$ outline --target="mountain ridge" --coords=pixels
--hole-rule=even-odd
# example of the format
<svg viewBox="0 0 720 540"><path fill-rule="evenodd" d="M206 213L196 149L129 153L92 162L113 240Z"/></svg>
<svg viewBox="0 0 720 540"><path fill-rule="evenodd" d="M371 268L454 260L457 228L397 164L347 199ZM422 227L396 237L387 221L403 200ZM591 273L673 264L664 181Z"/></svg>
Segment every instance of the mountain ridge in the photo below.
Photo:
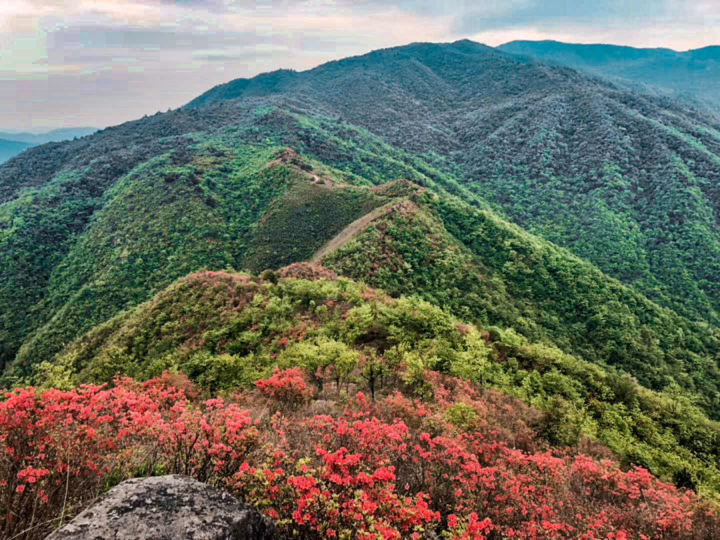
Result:
<svg viewBox="0 0 720 540"><path fill-rule="evenodd" d="M513 40L494 47L501 50L512 45L519 44L548 44L562 46L596 48L597 47L641 52L646 51L658 51L683 55L692 55L693 53L709 51L716 52L716 48L720 53L720 45L710 45L693 49L681 50L674 49L667 47L638 47L627 45L620 45L609 43L595 42L591 43L567 42L550 39L544 40Z"/></svg>
<svg viewBox="0 0 720 540"><path fill-rule="evenodd" d="M589 211L620 228L612 233L637 241L638 268L656 266L651 250L666 242L659 231L644 233L657 225L646 223L644 205L657 205L657 200L647 189L656 185L670 186L675 176L687 176L690 184L703 185L715 216L719 210L714 185L701 176L718 174L720 123L708 116L651 96L628 92L565 67L552 68L490 51L484 46L471 47L471 55L465 53L466 42L437 45L421 44L407 48L388 49L281 78L282 82L250 88L247 81L240 82L239 95L224 93L228 85L210 91L189 104L189 108L208 107L213 103L231 105L237 99L259 98L278 100L279 106L294 107L358 124L413 153L437 152L464 168L465 184L523 226L532 227L555 242L572 248L579 241L572 237ZM605 175L612 169L627 185L621 214L636 214L624 225L612 218L617 199L608 207L608 196L594 191L602 181L591 180L586 188L594 200L574 211L573 225L546 222L551 216L537 218L515 208L526 200L507 200L507 194L544 178L559 177L563 197L577 199L577 178ZM670 299L679 289L656 279L667 271L619 269L617 264L628 256L609 243L611 253L605 265L599 256L584 247L579 252L613 275L634 281L646 294L695 318L688 300L674 301ZM710 268L718 250L717 219L713 217L702 226L708 229L707 261ZM687 289L687 296L705 295L708 306L703 315L717 321L717 305L709 308L716 293ZM327 73L339 70L342 74L328 83ZM539 136L534 140L527 139L527 125ZM463 86L465 79L487 84ZM691 154L677 144L693 146ZM560 151L561 147L572 150L569 156ZM637 192L648 192L644 202ZM319 74L317 82L310 81L312 74ZM506 147L498 151L498 139ZM532 189L544 191L542 184ZM649 164L653 171L643 171ZM699 207L692 212L706 212ZM685 161L695 162L686 168ZM695 287L688 283L680 288Z"/></svg>
<svg viewBox="0 0 720 540"><path fill-rule="evenodd" d="M38 133L17 131L5 132L0 132L0 138L14 140L31 144L38 145L53 142L60 142L76 138L80 138L95 133L99 129L91 127L77 127L75 128L60 128Z"/></svg>
<svg viewBox="0 0 720 540"><path fill-rule="evenodd" d="M708 111L716 116L720 116L720 99L717 95L716 89L720 80L720 46L715 45L683 51L661 48L639 48L606 44L574 44L550 40L544 41L526 41L518 40L499 45L498 49L509 53L522 55L542 61L570 67L605 77L621 85L678 99L689 105Z"/></svg>

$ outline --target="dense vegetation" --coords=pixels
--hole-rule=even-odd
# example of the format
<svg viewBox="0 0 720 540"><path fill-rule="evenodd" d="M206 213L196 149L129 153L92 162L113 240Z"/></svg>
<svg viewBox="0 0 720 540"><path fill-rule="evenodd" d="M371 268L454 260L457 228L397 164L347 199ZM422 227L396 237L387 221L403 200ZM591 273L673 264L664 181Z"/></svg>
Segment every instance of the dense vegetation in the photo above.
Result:
<svg viewBox="0 0 720 540"><path fill-rule="evenodd" d="M97 187L90 182L85 171L63 173L41 188L24 192L23 197L3 206L2 265L8 272L2 274L2 342L11 355L31 332L38 331L36 338L25 343L28 357L21 352L16 363L21 369L27 358L44 358L55 352L69 339L108 319L126 305L144 300L160 287L200 266L233 267L247 247L249 227L259 220L271 199L281 193L292 180L293 171L283 166L260 168L279 151L236 147L233 155L197 151L176 161L177 152L162 155L135 169L104 193L87 193Z"/></svg>
<svg viewBox="0 0 720 540"><path fill-rule="evenodd" d="M289 108L361 126L396 146L422 156L438 155L468 189L493 203L519 225L587 258L611 276L631 284L657 302L690 317L717 323L720 310L720 236L717 225L720 200L716 179L720 174L720 121L672 102L632 93L565 68L551 68L469 42L444 45L416 44L331 63L305 73L277 72L248 81L237 80L212 90L191 103L192 110L202 111L264 97ZM342 139L355 139L354 133L343 125L328 123L325 128Z"/></svg>
<svg viewBox="0 0 720 540"><path fill-rule="evenodd" d="M170 153L178 167L190 166L199 143L231 154L250 144L289 146L334 168L377 184L405 176L422 185L444 189L473 204L483 205L472 192L486 198L519 224L587 258L610 275L632 285L649 298L690 318L717 323L718 273L717 188L711 180L718 175L719 128L711 119L675 105L624 92L566 69L541 67L466 41L450 45L414 45L336 62L305 73L279 72L229 84L205 94L186 108L108 129L83 139L35 148L0 169L3 232L11 231L9 282L3 289L21 298L2 298L2 315L20 312L6 322L11 331L2 339L4 363L13 359L29 334L46 323L58 304L39 303L52 294L55 268L89 228L90 218L117 193L108 189L136 169L138 179ZM55 214L57 206L68 217L45 224L43 213ZM297 247L292 249L299 257L313 248ZM29 321L24 313L32 306L34 315ZM293 262L287 256L277 264Z"/></svg>
<svg viewBox="0 0 720 540"><path fill-rule="evenodd" d="M644 385L658 389L679 385L703 397L701 402L715 417L717 413L720 376L716 362L720 336L716 330L709 331L706 325L689 322L647 300L631 289L601 274L598 270L558 248L538 240L498 218L494 213L425 192L395 206L394 210L375 220L368 229L323 259L324 264L344 275L363 280L398 296L409 290L467 320L512 327L528 337L557 345L586 359L616 366L633 375Z"/></svg>
<svg viewBox="0 0 720 540"><path fill-rule="evenodd" d="M689 493L660 483L640 466L623 473L604 448L586 437L608 442L624 461L643 458L664 476L676 465L698 467L676 471L675 478L689 484L700 474L709 482L717 479L717 469L692 455L720 431L689 403L641 389L627 377L612 374L546 347L531 345L509 332L463 325L442 310L418 299L393 299L364 286L337 279L320 267L298 266L268 276L269 282L245 274L197 273L171 286L154 300L96 330L69 348L62 369L48 365L48 382L60 388L84 380L106 381L118 369L142 379L161 373L145 384L117 378L112 387L86 385L77 390L14 390L0 405L0 433L9 451L0 454L2 529L7 535L30 528L32 539L76 510L106 486L134 474L181 472L223 486L263 509L286 531L307 538L368 534L367 538L409 538L430 529L446 531L449 538L666 538L713 538L719 525L712 507ZM489 387L505 389L539 408L534 409ZM176 371L186 369L202 388L196 388ZM202 401L203 390L227 396ZM313 276L313 281L281 276ZM241 389L256 386L256 394Z"/></svg>
<svg viewBox="0 0 720 540"><path fill-rule="evenodd" d="M367 189L353 190L335 175L331 189L315 176L311 162L301 162L307 171L292 163L282 148L271 145L227 145L217 140L201 140L185 151L177 150L163 154L132 170L103 194L92 197L88 191L94 188L86 172L64 173L42 188L25 191L22 197L2 206L0 219L5 226L0 232L0 259L7 270L0 277L3 292L0 302L3 324L0 329L6 362L14 357L10 378L28 374L33 363L52 357L69 340L113 316L124 307L142 302L177 278L199 268L266 267L304 259L357 216L383 201ZM333 171L316 164L317 172L331 176ZM329 206L335 209L333 214L323 210Z"/></svg>
<svg viewBox="0 0 720 540"><path fill-rule="evenodd" d="M0 455L0 480L6 488L0 492L0 532L7 538L39 539L109 485L129 475L153 472L189 474L225 488L262 509L289 538L417 539L427 532L441 532L444 538L481 540L512 537L532 539L644 539L648 538L713 539L720 525L710 506L691 494L657 481L641 467L625 472L598 453L592 458L573 449L552 452L532 432L533 411L506 397L433 372L426 375L433 400L397 392L372 401L364 394L310 402L313 393L300 370L291 368L257 382L257 392L236 393L228 399L201 399L194 387L180 376L166 375L141 384L125 377L112 388L90 386L69 392L17 389L0 404L0 431L10 451Z"/></svg>

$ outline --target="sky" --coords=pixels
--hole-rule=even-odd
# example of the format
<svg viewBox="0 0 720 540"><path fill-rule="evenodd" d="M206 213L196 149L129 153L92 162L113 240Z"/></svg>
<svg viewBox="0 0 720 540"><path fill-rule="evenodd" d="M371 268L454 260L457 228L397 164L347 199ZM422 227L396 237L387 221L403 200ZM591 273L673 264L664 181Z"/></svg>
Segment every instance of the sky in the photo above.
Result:
<svg viewBox="0 0 720 540"><path fill-rule="evenodd" d="M609 43L642 47L664 47L685 50L720 44L720 0L476 0L472 1L332 0L0 0L0 131L17 130L39 131L50 128L87 126L104 127L183 105L216 84L280 68L303 70L331 60L418 41L444 42L467 38L493 46L517 39L550 39L578 43Z"/></svg>

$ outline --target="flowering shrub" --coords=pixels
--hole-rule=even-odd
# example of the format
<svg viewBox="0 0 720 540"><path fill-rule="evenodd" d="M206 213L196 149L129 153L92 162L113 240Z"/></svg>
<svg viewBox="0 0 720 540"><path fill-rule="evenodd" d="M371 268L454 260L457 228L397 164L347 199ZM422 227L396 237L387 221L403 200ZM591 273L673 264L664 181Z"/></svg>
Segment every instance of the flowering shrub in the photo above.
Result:
<svg viewBox="0 0 720 540"><path fill-rule="evenodd" d="M717 510L691 493L664 484L639 467L624 472L612 461L550 448L532 435L533 410L508 397L474 388L466 382L427 373L433 401L408 398L398 392L373 401L362 394L320 415L299 406L311 396L300 370L276 371L270 379L258 382L255 394L239 394L236 400L213 399L202 401L186 378L166 376L143 383L118 378L112 387L85 386L73 391L18 389L6 394L0 405L0 537L38 539L109 486L133 474L183 473L224 487L274 518L285 533L308 539L335 538L390 539L420 538L431 529L449 539L478 540L496 538L609 540L712 539L720 534ZM261 395L273 403L293 404L269 415Z"/></svg>
<svg viewBox="0 0 720 540"><path fill-rule="evenodd" d="M303 371L297 368L282 370L276 368L273 374L269 379L256 381L255 385L263 395L278 403L281 407L288 408L296 408L307 402L312 397L312 391L307 385Z"/></svg>
<svg viewBox="0 0 720 540"><path fill-rule="evenodd" d="M67 515L73 514L109 485L135 474L158 472L189 474L203 480L232 475L239 469L245 454L257 437L257 429L251 423L248 411L216 399L199 403L189 398L198 395L188 380L167 375L142 384L129 379L117 379L113 387L85 386L73 391L18 389L7 393L0 406L0 538L41 538Z"/></svg>

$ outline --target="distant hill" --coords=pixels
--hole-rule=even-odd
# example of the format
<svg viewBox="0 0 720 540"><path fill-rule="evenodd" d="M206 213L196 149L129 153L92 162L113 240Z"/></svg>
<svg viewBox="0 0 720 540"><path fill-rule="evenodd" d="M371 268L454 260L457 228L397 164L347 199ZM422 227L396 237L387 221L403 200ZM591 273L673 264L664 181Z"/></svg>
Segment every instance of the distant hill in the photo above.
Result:
<svg viewBox="0 0 720 540"><path fill-rule="evenodd" d="M32 146L32 145L27 143L13 140L0 139L0 163L4 162Z"/></svg>
<svg viewBox="0 0 720 540"><path fill-rule="evenodd" d="M0 132L0 139L4 139L28 143L34 145L38 145L53 142L59 142L89 135L97 131L97 128L85 127L77 128L63 128L41 133L17 132Z"/></svg>
<svg viewBox="0 0 720 540"><path fill-rule="evenodd" d="M664 48L643 49L621 46L599 44L595 45L571 44L552 41L514 41L497 47L501 51L536 58L544 62L567 66L630 82L640 89L659 91L668 96L711 109L720 116L720 45L682 52Z"/></svg>
<svg viewBox="0 0 720 540"><path fill-rule="evenodd" d="M88 136L97 131L95 128L82 128L68 128L58 129L43 133L38 134L22 132L0 132L0 164L15 156L28 148L48 143L60 142Z"/></svg>

